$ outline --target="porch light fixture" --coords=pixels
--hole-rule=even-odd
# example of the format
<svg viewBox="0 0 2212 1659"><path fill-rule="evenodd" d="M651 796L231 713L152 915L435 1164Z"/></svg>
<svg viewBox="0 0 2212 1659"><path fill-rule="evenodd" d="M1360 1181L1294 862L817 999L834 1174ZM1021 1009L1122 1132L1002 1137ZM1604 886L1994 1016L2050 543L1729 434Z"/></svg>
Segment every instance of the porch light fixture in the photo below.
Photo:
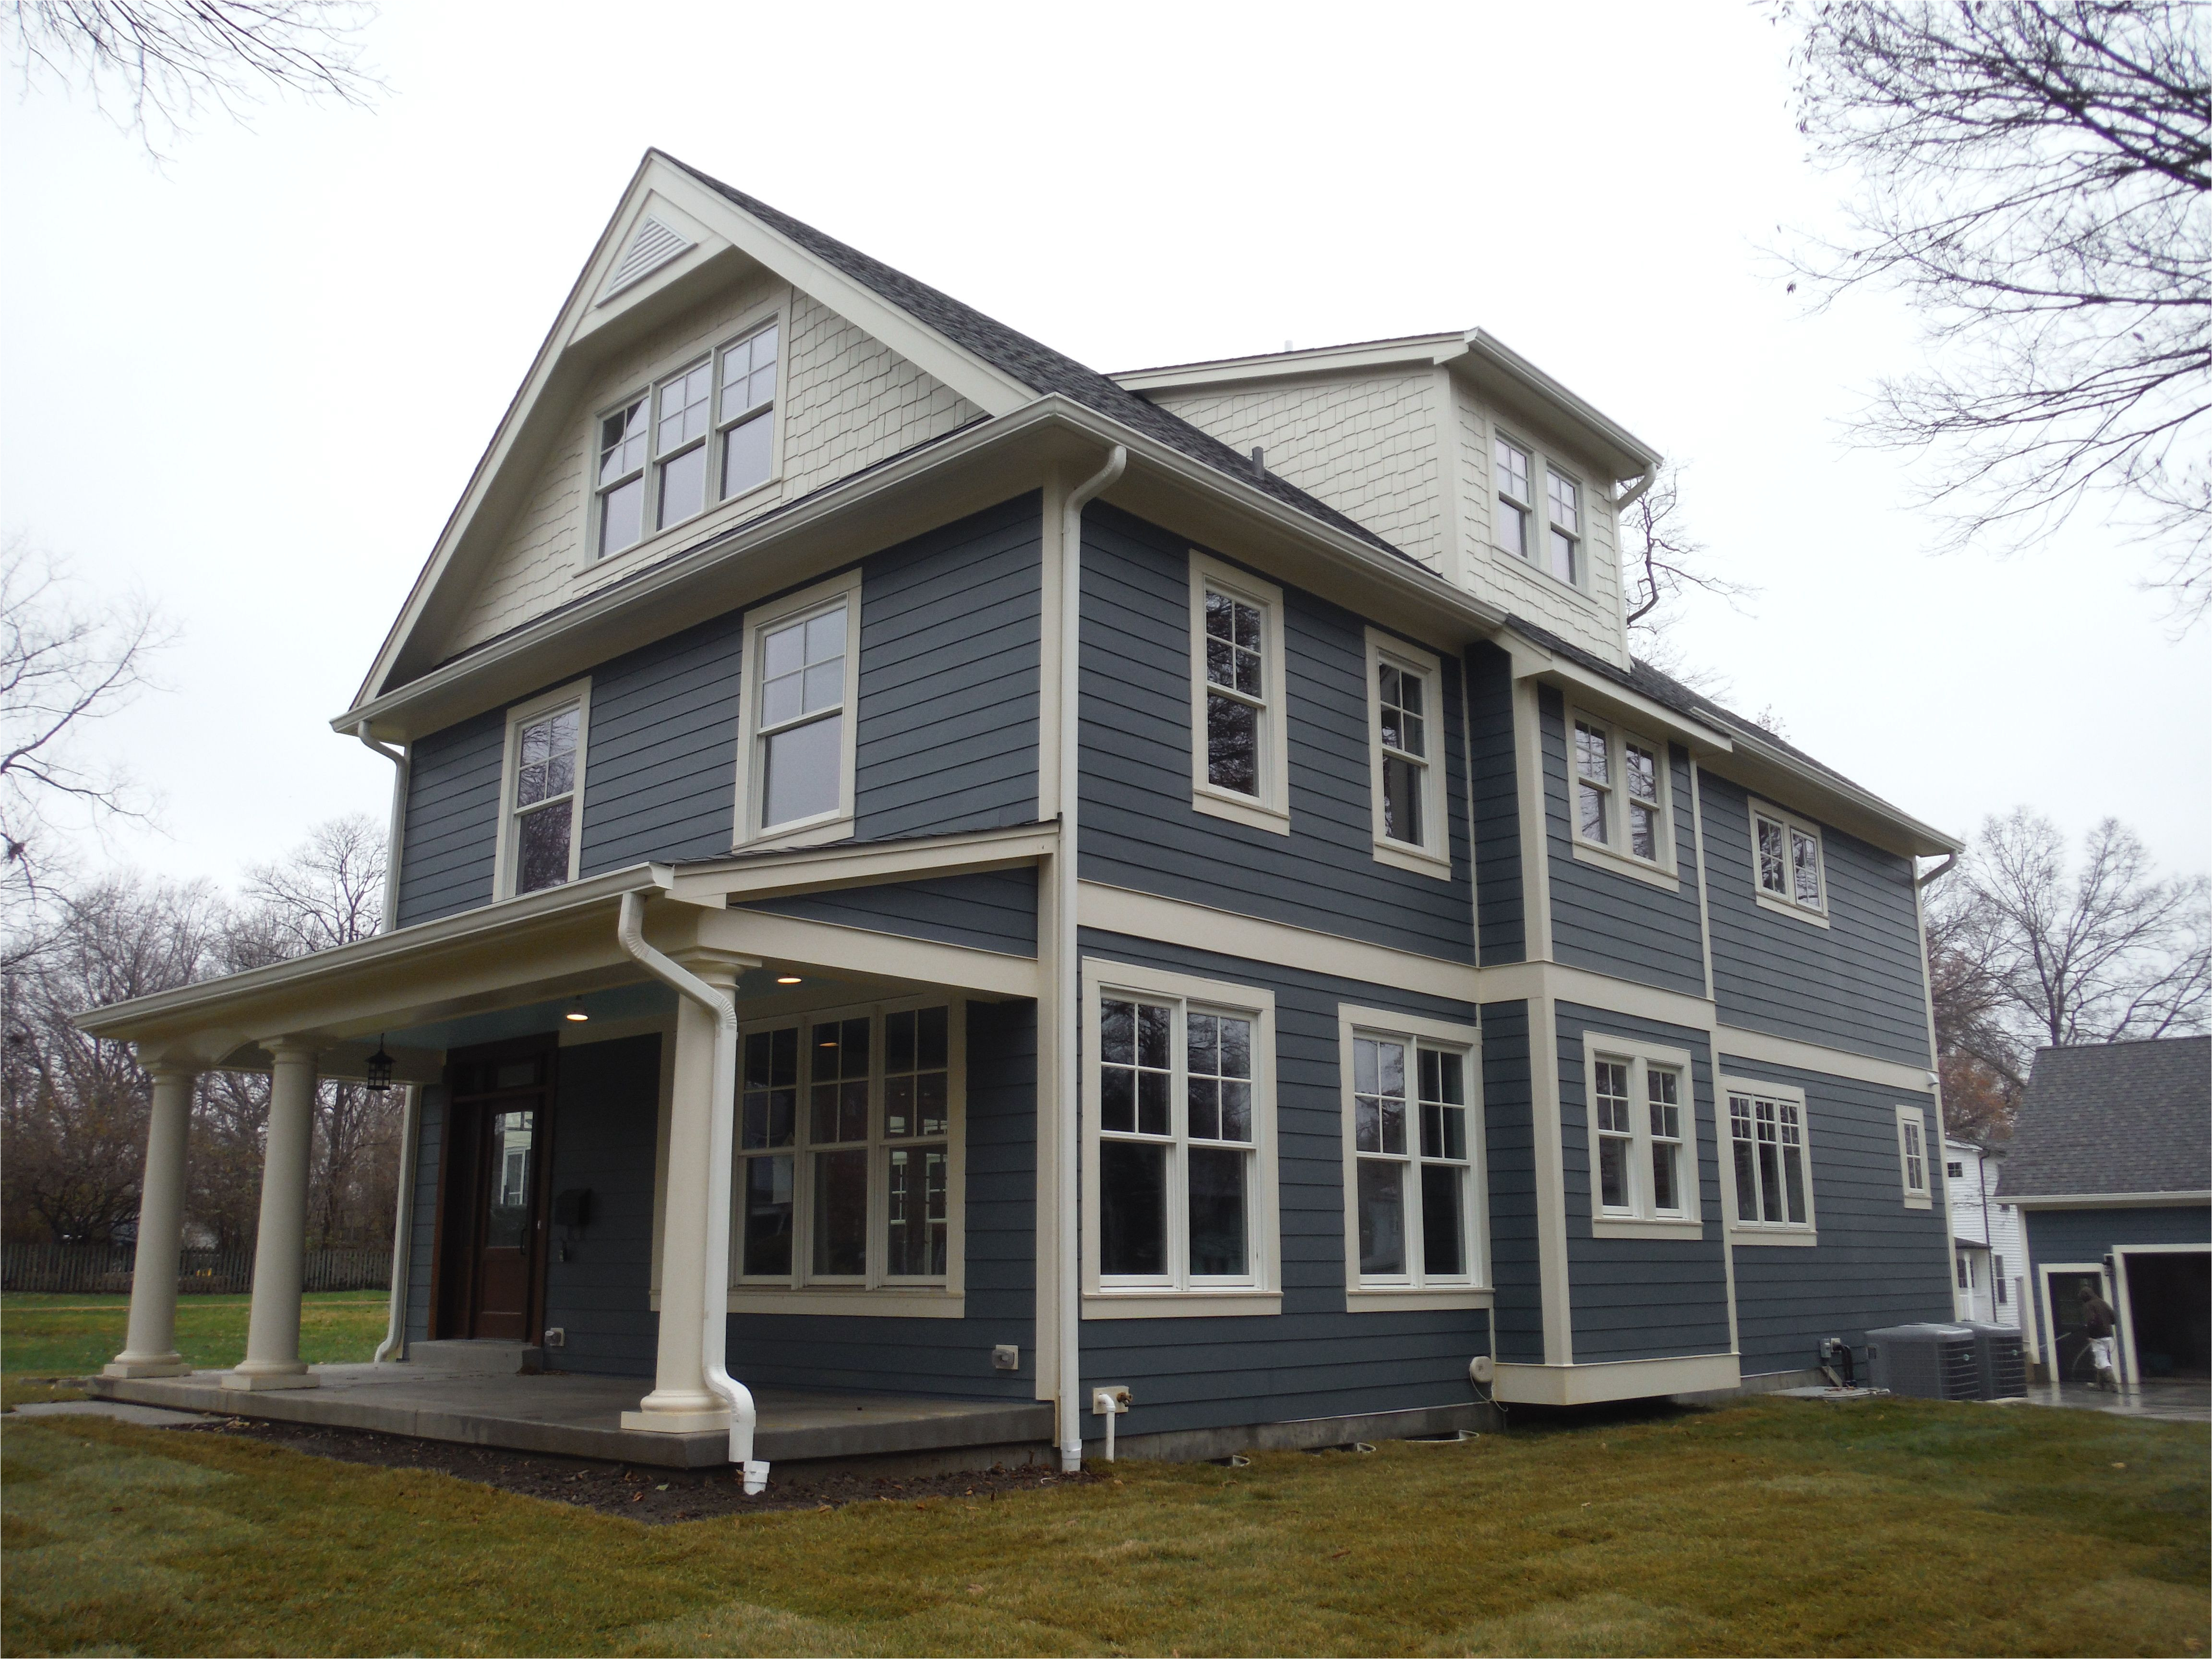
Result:
<svg viewBox="0 0 2212 1659"><path fill-rule="evenodd" d="M570 1023L586 1023L591 1018L585 1007L581 997L578 994L564 1014L564 1018Z"/></svg>
<svg viewBox="0 0 2212 1659"><path fill-rule="evenodd" d="M369 1092L380 1095L390 1088L393 1078L394 1060L384 1047L384 1036L380 1033L378 1049L368 1059L365 1067L365 1086Z"/></svg>
<svg viewBox="0 0 2212 1659"><path fill-rule="evenodd" d="M801 976L787 975L777 976L775 982L781 985L795 985L802 982Z"/></svg>

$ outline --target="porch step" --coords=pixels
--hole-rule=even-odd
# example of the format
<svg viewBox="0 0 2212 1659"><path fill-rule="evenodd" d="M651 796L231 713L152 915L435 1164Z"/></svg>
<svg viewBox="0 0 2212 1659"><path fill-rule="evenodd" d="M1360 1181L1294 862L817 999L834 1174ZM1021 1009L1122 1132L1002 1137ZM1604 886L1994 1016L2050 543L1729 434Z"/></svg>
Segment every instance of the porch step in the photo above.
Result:
<svg viewBox="0 0 2212 1659"><path fill-rule="evenodd" d="M437 1340L409 1343L406 1358L426 1371L473 1375L504 1375L536 1374L542 1370L543 1350L536 1346L495 1340Z"/></svg>

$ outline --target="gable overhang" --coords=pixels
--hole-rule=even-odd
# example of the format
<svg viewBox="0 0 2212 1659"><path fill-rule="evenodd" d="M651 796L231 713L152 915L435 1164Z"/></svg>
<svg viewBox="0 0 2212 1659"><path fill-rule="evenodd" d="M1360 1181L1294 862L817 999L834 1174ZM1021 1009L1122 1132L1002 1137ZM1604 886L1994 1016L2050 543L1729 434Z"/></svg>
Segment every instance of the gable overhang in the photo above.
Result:
<svg viewBox="0 0 2212 1659"><path fill-rule="evenodd" d="M1907 815L1869 792L1826 769L1812 766L1751 733L1732 732L1732 747L1724 754L1700 757L1700 767L1781 805L1792 807L1883 850L1905 857L1936 857L1964 852L1964 842Z"/></svg>
<svg viewBox="0 0 2212 1659"><path fill-rule="evenodd" d="M606 361L676 315L754 271L764 271L822 303L991 415L1012 411L1034 398L1030 388L832 266L718 192L658 150L647 150L585 264L381 645L356 698L362 702L431 665L442 641L428 626L440 613L439 601L472 582L532 485L546 453L578 416L574 404ZM611 289L609 280L636 227L649 211L665 222L676 220L687 246L634 280Z"/></svg>

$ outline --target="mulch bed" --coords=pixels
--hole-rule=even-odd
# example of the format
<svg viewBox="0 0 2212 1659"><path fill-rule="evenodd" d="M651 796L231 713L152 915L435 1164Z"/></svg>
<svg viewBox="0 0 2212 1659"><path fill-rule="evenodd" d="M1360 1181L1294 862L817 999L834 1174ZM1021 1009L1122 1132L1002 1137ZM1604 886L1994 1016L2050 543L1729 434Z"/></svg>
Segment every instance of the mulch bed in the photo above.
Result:
<svg viewBox="0 0 2212 1659"><path fill-rule="evenodd" d="M1035 1465L959 1474L885 1477L848 1471L787 1474L772 1468L769 1487L758 1496L747 1496L734 1468L680 1469L510 1450L349 1429L232 1417L177 1432L216 1433L252 1438L334 1460L390 1468L423 1469L553 1502L586 1507L653 1524L781 1510L838 1508L850 1504L994 1501L1000 1493L1052 1490L1097 1483L1107 1477L1091 1472L1066 1475Z"/></svg>

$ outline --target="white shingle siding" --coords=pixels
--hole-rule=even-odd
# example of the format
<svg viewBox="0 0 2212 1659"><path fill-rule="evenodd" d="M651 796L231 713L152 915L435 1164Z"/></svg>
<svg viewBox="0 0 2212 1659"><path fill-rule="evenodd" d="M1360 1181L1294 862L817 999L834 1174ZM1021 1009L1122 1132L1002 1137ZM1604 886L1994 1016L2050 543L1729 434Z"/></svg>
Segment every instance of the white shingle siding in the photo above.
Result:
<svg viewBox="0 0 2212 1659"><path fill-rule="evenodd" d="M786 384L778 417L784 424L781 483L752 495L736 514L701 520L702 532L738 524L980 416L981 410L813 299L761 274L706 306L674 319L611 362L580 398L443 648L447 656L498 635L593 587L586 556L591 504L589 484L593 420L599 411L722 343L782 296ZM610 580L629 567L617 560L605 568Z"/></svg>
<svg viewBox="0 0 2212 1659"><path fill-rule="evenodd" d="M1491 538L1494 502L1490 414L1470 388L1455 380L1454 399L1461 453L1459 472L1468 585L1474 592L1617 665L1629 661L1623 629L1620 569L1613 512L1606 503L1613 485L1601 469L1591 469L1562 455L1562 465L1581 482L1585 551L1589 564L1589 586L1578 593L1532 565L1498 550ZM1543 508L1543 483L1534 480L1540 517Z"/></svg>
<svg viewBox="0 0 2212 1659"><path fill-rule="evenodd" d="M1333 378L1241 392L1157 395L1159 404L1244 453L1262 446L1268 470L1330 504L1432 568L1440 570L1445 551L1438 500L1440 465L1431 373L1423 370L1364 378Z"/></svg>

